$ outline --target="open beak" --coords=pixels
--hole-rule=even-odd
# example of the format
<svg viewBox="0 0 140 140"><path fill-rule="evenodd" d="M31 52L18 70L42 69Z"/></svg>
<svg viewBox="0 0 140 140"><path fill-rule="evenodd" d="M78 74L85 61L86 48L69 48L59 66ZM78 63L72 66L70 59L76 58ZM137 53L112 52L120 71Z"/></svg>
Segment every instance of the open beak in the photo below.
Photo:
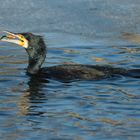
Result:
<svg viewBox="0 0 140 140"><path fill-rule="evenodd" d="M1 37L0 36L0 41L5 42L10 42L16 44L25 48L28 48L28 41L24 36L20 34L16 34L6 31L0 31L0 33L6 34L4 35Z"/></svg>

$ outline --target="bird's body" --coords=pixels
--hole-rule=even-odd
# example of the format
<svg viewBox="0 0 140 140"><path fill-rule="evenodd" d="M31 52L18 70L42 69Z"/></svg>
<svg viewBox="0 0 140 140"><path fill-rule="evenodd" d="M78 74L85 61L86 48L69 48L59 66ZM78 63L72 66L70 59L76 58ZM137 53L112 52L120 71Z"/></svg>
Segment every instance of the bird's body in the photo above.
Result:
<svg viewBox="0 0 140 140"><path fill-rule="evenodd" d="M76 64L74 65L60 65L49 67L39 69L41 70L37 73L44 76L45 77L53 79L61 80L65 81L74 80L98 80L112 77L116 75L127 75L129 71L121 68L113 68L109 66L103 66L81 65Z"/></svg>
<svg viewBox="0 0 140 140"><path fill-rule="evenodd" d="M72 65L61 65L44 68L41 68L42 65L46 57L46 53L47 51L45 43L42 37L31 33L16 33L16 34L5 31L8 35L4 36L2 36L0 40L6 42L11 42L19 45L23 47L24 47L28 54L29 58L28 66L27 69L27 73L32 76L35 75L39 76L43 76L45 78L51 78L63 81L78 80L96 80L113 77L113 76L118 75L130 76L133 77L140 78L140 69L134 69L130 70L122 68L114 68L110 66L106 66L88 65L82 65L78 64Z"/></svg>

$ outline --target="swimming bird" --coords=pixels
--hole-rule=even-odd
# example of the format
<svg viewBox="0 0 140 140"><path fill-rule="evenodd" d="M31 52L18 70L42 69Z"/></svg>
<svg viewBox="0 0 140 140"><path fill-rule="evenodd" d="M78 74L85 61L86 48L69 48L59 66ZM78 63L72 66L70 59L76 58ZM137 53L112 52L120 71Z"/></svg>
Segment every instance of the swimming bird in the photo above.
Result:
<svg viewBox="0 0 140 140"><path fill-rule="evenodd" d="M26 51L28 55L28 62L27 73L32 76L35 75L39 76L43 76L45 78L49 78L58 80L62 81L79 80L97 80L101 79L108 78L118 75L129 76L137 78L140 78L140 69L131 69L117 68L109 66L88 65L76 64L69 64L54 66L49 67L41 68L42 65L45 60L47 51L46 45L44 41L42 36L33 34L34 33L14 33L6 31L4 31L2 32L6 34L0 38L0 41L5 42L10 42L18 45L24 48L25 48Z"/></svg>

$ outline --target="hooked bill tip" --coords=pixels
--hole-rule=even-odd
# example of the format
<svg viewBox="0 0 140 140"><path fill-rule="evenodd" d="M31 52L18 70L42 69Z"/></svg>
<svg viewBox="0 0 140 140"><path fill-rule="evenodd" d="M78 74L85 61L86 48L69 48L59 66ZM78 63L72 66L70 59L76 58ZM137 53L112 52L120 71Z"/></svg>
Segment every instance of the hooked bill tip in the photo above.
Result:
<svg viewBox="0 0 140 140"><path fill-rule="evenodd" d="M0 36L0 40L6 37L7 36L2 36L1 38Z"/></svg>

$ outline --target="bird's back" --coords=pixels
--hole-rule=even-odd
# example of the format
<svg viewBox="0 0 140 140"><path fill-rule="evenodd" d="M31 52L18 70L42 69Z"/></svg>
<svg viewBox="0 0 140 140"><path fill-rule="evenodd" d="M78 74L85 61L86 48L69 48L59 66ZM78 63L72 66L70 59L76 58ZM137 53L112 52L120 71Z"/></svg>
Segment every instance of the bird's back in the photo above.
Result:
<svg viewBox="0 0 140 140"><path fill-rule="evenodd" d="M107 78L109 78L115 75L124 75L128 73L129 72L125 69L121 68L115 68L108 66L103 66L81 65L57 65L59 66L55 66L44 68L42 68L39 73L49 78L65 80L73 80L77 79L80 80L97 80Z"/></svg>

